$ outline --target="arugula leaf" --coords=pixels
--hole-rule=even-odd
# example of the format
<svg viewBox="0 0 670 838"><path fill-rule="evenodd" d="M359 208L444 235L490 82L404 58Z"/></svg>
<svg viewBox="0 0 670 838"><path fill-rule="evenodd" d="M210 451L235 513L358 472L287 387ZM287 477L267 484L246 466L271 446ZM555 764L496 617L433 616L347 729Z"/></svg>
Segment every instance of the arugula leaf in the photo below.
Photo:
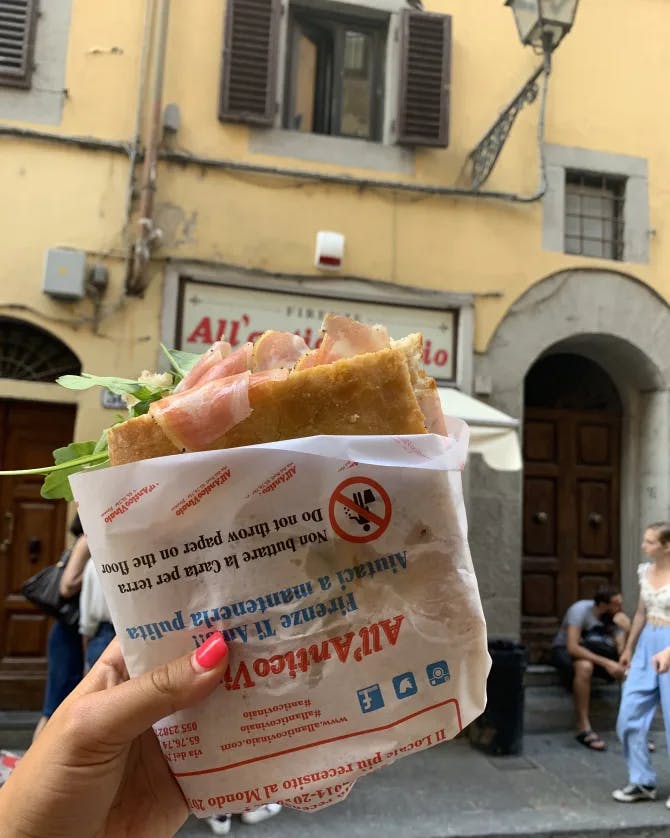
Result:
<svg viewBox="0 0 670 838"><path fill-rule="evenodd" d="M80 457L58 464L36 468L0 471L0 476L29 475L44 475L65 470L74 465L84 467L99 462L107 457L107 451L101 453L84 455ZM56 449L60 451L65 449Z"/></svg>
<svg viewBox="0 0 670 838"><path fill-rule="evenodd" d="M79 375L67 375L61 376L56 379L56 383L68 389L77 390L84 390L89 389L94 386L100 386L105 387L115 394L131 394L136 395L137 390L145 387L136 380L115 377L97 376L86 373Z"/></svg>
<svg viewBox="0 0 670 838"><path fill-rule="evenodd" d="M45 474L45 479L41 488L41 496L48 499L56 499L63 498L69 501L73 499L69 483L69 477L73 474L83 470L96 469L109 465L107 437L108 429L105 429L98 441L75 442L63 447L53 450L54 465L40 468L0 472L1 476L10 476L16 474Z"/></svg>
<svg viewBox="0 0 670 838"><path fill-rule="evenodd" d="M46 475L40 492L44 498L73 500L68 477L80 471L102 468L109 465L108 448L108 427L97 441L74 442L53 451L54 465L40 468L0 472L0 476L9 476L19 474L35 474ZM57 383L68 389L83 391L95 386L104 387L116 394L133 396L136 401L128 408L128 416L135 417L147 413L151 403L169 395L177 382L173 380L171 386L162 386L137 380L84 373L80 375L65 375L56 379ZM162 346L177 374L173 379L188 373L202 356L177 350L168 350ZM117 415L117 422L124 422L126 417Z"/></svg>
<svg viewBox="0 0 670 838"><path fill-rule="evenodd" d="M100 437L94 447L93 452L95 454L108 451L108 434L109 428L105 428L102 432ZM119 419L120 422L125 421L121 416Z"/></svg>
<svg viewBox="0 0 670 838"><path fill-rule="evenodd" d="M148 398L143 399L132 405L129 409L129 414L133 418L147 413L152 402L159 400L169 393L169 391L159 391L154 393Z"/></svg>
<svg viewBox="0 0 670 838"><path fill-rule="evenodd" d="M46 499L64 499L71 502L73 499L68 477L78 468L74 467L70 470L66 470L62 472L52 472L45 477L40 490L40 495Z"/></svg>
<svg viewBox="0 0 670 838"><path fill-rule="evenodd" d="M142 401L156 397L161 397L172 391L166 388L158 389L152 388L146 385L137 383L137 389L131 394L140 401Z"/></svg>
<svg viewBox="0 0 670 838"><path fill-rule="evenodd" d="M161 343L161 348L167 357L174 370L183 378L196 364L202 356L201 354L195 354L175 349L169 350Z"/></svg>
<svg viewBox="0 0 670 838"><path fill-rule="evenodd" d="M69 463L69 467L61 470L54 470L46 476L41 488L40 493L43 498L50 499L58 499L62 498L68 501L72 501L73 497L69 481L69 477L73 474L84 470L88 470L82 463L73 460ZM105 453L102 457L98 456L96 460L89 458L90 468L98 468L108 466L109 460Z"/></svg>
<svg viewBox="0 0 670 838"><path fill-rule="evenodd" d="M54 461L55 465L61 465L70 461L79 459L95 452L96 441L88 441L86 442L75 442L71 443L67 446L56 449L53 452Z"/></svg>
<svg viewBox="0 0 670 838"><path fill-rule="evenodd" d="M168 394L172 388L163 388L157 389L139 381L109 377L102 377L83 374L82 376L68 375L56 379L57 383L69 389L82 390L95 386L102 386L114 393L124 395L131 395L141 402L149 402ZM139 415L131 412L132 416Z"/></svg>

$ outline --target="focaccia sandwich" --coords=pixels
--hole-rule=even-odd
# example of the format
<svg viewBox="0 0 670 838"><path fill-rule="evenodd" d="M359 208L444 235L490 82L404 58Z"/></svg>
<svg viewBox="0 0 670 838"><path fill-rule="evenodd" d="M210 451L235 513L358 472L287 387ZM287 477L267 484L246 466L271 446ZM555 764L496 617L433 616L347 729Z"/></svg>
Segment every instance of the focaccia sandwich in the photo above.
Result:
<svg viewBox="0 0 670 838"><path fill-rule="evenodd" d="M220 449L315 435L366 435L446 433L435 381L424 373L421 363L423 344L421 334L413 334L399 341L392 341L383 326L368 326L338 315L329 315L324 319L320 347L310 351L300 336L271 330L234 351L227 342L216 342L168 396L152 403L147 413L112 427L107 434L111 466L153 457L201 450Z"/></svg>

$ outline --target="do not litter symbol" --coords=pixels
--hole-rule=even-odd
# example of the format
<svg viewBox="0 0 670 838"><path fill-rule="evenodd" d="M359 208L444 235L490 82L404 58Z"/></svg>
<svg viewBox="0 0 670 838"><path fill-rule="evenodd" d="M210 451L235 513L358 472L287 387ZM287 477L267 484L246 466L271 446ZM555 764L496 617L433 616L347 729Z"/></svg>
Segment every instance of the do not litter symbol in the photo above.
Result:
<svg viewBox="0 0 670 838"><path fill-rule="evenodd" d="M355 543L363 543L375 540L385 532L391 520L392 508L391 500L383 487L377 482L370 478L358 476L347 479L338 485L331 496L329 504L329 519L334 531L343 539Z"/></svg>

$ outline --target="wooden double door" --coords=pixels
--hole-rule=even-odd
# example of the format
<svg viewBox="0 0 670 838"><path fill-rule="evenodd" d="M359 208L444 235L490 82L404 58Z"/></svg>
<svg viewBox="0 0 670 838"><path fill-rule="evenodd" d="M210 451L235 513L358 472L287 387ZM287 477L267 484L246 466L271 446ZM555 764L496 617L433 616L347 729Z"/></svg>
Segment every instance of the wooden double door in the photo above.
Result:
<svg viewBox="0 0 670 838"><path fill-rule="evenodd" d="M591 597L601 585L620 585L619 522L620 446L620 417L605 412L562 409L526 408L524 427L524 490L522 590L522 639L529 649L531 662L539 663L548 661L551 641L567 608L576 600Z"/></svg>
<svg viewBox="0 0 670 838"><path fill-rule="evenodd" d="M46 668L45 654L48 620L25 600L19 592L22 583L40 569L57 560L65 542L66 518L66 505L64 501L45 500L40 496L41 476L0 477L0 710L20 709L37 710L42 705ZM75 414L75 406L21 401L0 400L0 470L37 468L53 462L52 450L72 441Z"/></svg>

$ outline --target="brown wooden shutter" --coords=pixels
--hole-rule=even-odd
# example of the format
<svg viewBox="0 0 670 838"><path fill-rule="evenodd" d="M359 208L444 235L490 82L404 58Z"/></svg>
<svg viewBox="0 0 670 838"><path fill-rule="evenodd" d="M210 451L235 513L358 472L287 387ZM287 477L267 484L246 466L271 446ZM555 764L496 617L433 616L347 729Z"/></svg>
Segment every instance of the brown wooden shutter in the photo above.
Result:
<svg viewBox="0 0 670 838"><path fill-rule="evenodd" d="M400 97L398 119L398 143L416 146L447 146L449 137L449 113L451 46L451 16L407 9L403 11L401 21Z"/></svg>
<svg viewBox="0 0 670 838"><path fill-rule="evenodd" d="M38 12L38 0L0 0L0 85L29 88L31 84L36 23Z"/></svg>
<svg viewBox="0 0 670 838"><path fill-rule="evenodd" d="M274 121L279 27L281 0L227 0L225 24L222 79L220 95L219 116L221 120L238 121L270 126Z"/></svg>

